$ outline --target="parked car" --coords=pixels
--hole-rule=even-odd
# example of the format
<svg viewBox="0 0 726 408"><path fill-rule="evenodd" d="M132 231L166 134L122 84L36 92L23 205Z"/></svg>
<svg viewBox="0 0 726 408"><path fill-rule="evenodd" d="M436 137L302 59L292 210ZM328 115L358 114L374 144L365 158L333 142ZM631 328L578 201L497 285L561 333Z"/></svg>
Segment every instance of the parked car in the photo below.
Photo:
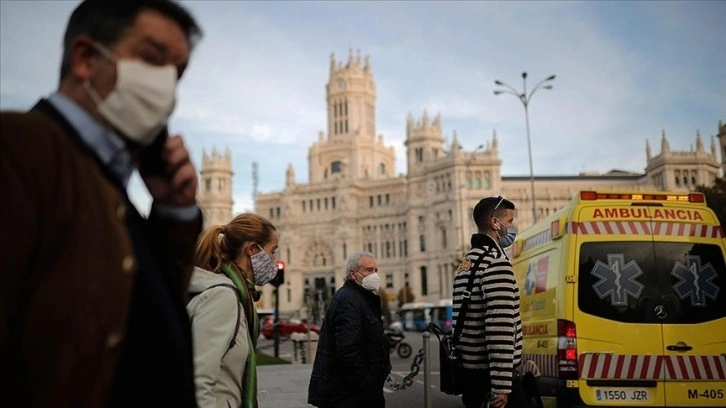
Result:
<svg viewBox="0 0 726 408"><path fill-rule="evenodd" d="M291 318L291 319L279 317L280 335L282 337L288 337L293 333L306 333L308 329L308 323L299 319ZM261 332L265 339L272 339L274 335L274 316L268 316L264 318L261 327ZM310 324L310 331L319 334L320 332L319 326L315 324Z"/></svg>

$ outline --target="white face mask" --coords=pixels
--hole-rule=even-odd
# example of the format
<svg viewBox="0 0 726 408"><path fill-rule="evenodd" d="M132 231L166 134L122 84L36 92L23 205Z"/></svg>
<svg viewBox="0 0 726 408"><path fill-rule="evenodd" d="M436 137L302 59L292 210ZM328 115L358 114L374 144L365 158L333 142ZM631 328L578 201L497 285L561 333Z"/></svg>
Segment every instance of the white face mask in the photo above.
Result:
<svg viewBox="0 0 726 408"><path fill-rule="evenodd" d="M377 291L380 285L380 277L376 271L364 277L361 282L361 286L368 290L373 292Z"/></svg>
<svg viewBox="0 0 726 408"><path fill-rule="evenodd" d="M84 88L97 105L98 113L126 137L132 141L144 146L151 144L167 122L175 106L175 95L177 80L177 70L175 66L169 65L158 67L140 61L128 59L119 59L103 46L96 43L95 47L107 58L116 64L117 77L114 89L103 100L88 80L83 84Z"/></svg>

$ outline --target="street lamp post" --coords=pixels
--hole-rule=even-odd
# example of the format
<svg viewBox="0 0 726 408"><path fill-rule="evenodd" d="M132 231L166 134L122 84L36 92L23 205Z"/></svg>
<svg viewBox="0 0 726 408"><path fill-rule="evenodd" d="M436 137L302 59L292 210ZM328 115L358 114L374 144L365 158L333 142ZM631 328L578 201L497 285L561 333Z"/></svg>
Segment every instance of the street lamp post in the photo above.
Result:
<svg viewBox="0 0 726 408"><path fill-rule="evenodd" d="M526 123L527 141L529 164L532 202L533 223L537 222L535 189L530 136L530 129L528 113L528 107L532 97L538 89L552 89L552 85L548 83L556 78L554 74L538 82L528 94L526 80L527 76L527 72L522 72L523 84L523 91L520 93L511 86L501 81L495 79L495 85L505 87L502 89L498 89L494 91L495 96L503 93L510 94L516 97L523 103L525 114Z"/></svg>

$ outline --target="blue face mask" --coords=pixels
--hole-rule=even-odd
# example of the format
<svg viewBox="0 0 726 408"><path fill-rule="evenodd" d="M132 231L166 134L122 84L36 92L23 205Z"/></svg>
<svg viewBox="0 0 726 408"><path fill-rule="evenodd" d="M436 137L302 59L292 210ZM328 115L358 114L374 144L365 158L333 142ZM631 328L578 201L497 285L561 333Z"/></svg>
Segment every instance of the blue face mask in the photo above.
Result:
<svg viewBox="0 0 726 408"><path fill-rule="evenodd" d="M507 232L505 236L499 236L499 243L503 249L507 248L512 245L515 240L516 236L516 228L514 227L508 227Z"/></svg>
<svg viewBox="0 0 726 408"><path fill-rule="evenodd" d="M498 235L501 229L497 231L499 244L503 248L507 248L511 246L515 240L517 231L515 227L506 227L506 233L504 236ZM498 218L493 218L497 221L503 226L505 225Z"/></svg>

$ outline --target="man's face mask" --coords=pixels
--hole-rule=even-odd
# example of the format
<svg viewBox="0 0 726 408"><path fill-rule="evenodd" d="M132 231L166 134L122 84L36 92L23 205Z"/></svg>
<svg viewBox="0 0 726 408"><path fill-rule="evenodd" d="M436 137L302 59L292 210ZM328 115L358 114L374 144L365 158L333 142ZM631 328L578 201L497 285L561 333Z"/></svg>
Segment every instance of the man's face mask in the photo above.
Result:
<svg viewBox="0 0 726 408"><path fill-rule="evenodd" d="M132 141L144 146L150 145L166 124L175 107L175 95L177 80L177 69L174 65L155 66L136 60L118 58L103 45L97 43L93 46L107 59L116 64L116 82L112 91L103 99L87 80L83 86L95 103L99 114L127 138Z"/></svg>
<svg viewBox="0 0 726 408"><path fill-rule="evenodd" d="M262 286L270 282L277 275L278 269L277 264L267 252L262 247L258 245L260 252L251 256L252 271L255 285Z"/></svg>
<svg viewBox="0 0 726 408"><path fill-rule="evenodd" d="M356 271L362 278L361 282L361 286L366 289L373 292L377 291L380 285L380 275L376 272L372 273L364 277L360 272Z"/></svg>
<svg viewBox="0 0 726 408"><path fill-rule="evenodd" d="M497 231L498 239L499 243L502 248L507 248L512 245L515 240L517 231L515 227L506 227L506 230L504 230L504 223L494 216L493 219L497 221L501 226ZM502 232L505 232L505 235L501 235Z"/></svg>

